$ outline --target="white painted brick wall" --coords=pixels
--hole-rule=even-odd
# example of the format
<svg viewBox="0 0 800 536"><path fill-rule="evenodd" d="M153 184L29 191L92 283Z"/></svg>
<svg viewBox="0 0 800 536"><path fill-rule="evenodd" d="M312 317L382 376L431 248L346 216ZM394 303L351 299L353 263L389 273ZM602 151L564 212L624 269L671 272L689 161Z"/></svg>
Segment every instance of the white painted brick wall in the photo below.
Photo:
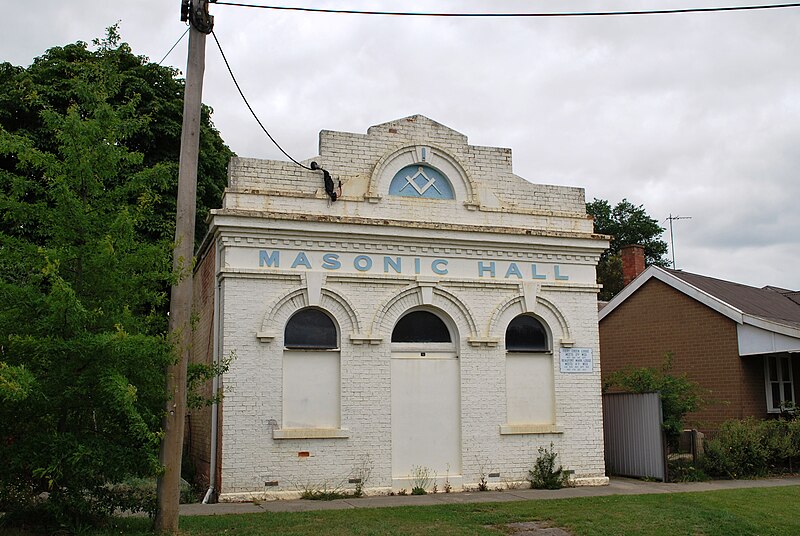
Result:
<svg viewBox="0 0 800 536"><path fill-rule="evenodd" d="M341 427L350 431L349 439L272 440L268 421L273 418L280 428L282 400L281 386L282 334L270 343L261 343L253 335L260 330L264 312L273 300L298 286L265 279L225 278L225 352L235 351L237 358L225 379L223 431L223 493L264 492L264 481L277 480L281 485L265 491L294 491L305 486L336 485L354 469L363 455L369 454L375 467L369 487L391 487L390 332L377 334L385 338L380 345L352 345L344 332L341 341ZM563 465L576 471L577 478L604 476L598 358L593 374L563 374L558 371L557 342L553 365L555 369L556 423L563 434L499 435L499 426L505 423L505 353L501 344L497 348L471 347L462 332L460 346L463 467L464 483L477 483L482 465L486 472L500 472L502 480L523 480L537 455L537 448L553 443ZM543 291L542 296L554 303L569 320L573 339L577 347L590 347L598 357L595 293ZM330 287L348 297L362 320L374 317L377 307L397 292L398 285L338 284ZM461 291L449 289L468 305L478 326L488 326L493 308L517 293L495 289ZM310 451L311 458L298 458L299 451Z"/></svg>
<svg viewBox="0 0 800 536"><path fill-rule="evenodd" d="M228 248L239 235L269 240L287 233L285 226L280 232L269 223L291 215L300 216L307 229L297 236L308 250L314 239L331 240L329 224L314 226L315 216L342 220L423 222L431 228L426 246L463 248L464 231L448 231L446 225L484 226L482 232L517 233L515 249L521 255L545 252L561 263L593 266L605 243L591 236L591 221L586 217L583 189L532 184L512 174L510 149L469 146L465 136L419 115L371 127L365 135L325 131L320 134L320 164L345 182L345 199L329 205L324 196L321 175L287 163L237 158L230 163L230 187L211 227L224 215L223 244ZM374 469L367 488L391 487L391 325L370 333L374 320L382 315L384 306L403 289L417 285L413 276L395 280L384 278L328 277L322 288L346 298L358 320L360 334L383 338L379 344L353 344L349 337L356 334L341 306L330 300L324 303L341 327L341 428L349 430L349 438L273 440L272 429L281 427L283 326L289 315L304 304L302 294L271 319L269 313L282 298L304 287L302 274L283 269L245 271L223 266L223 355L234 351L237 357L224 379L222 470L222 498L296 491L305 487L337 486L369 455ZM537 455L537 448L553 443L562 464L587 481L604 478L603 447L596 295L592 282L543 285L538 296L554 306L565 319L574 346L593 349L595 370L589 374L561 374L558 369L558 352L563 334L557 320L539 303L536 308L552 330L557 434L500 435L499 426L505 423L505 375L504 324L489 332L497 307L522 294L520 285L505 283L483 285L444 276L436 286L462 301L478 332L471 335L465 325L458 325L461 384L462 463L465 484L477 484L481 471L502 473L492 484L523 480ZM475 211L462 201L432 201L382 195L375 203L365 198L377 163L389 153L411 144L426 145L447 153L462 166L477 188L485 188L501 203L490 207L486 196ZM356 236L345 222L337 227L335 239L352 251L370 241L399 248L403 226L376 226L365 243L363 227ZM501 343L495 347L469 345L468 336L500 338ZM261 214L264 223L257 229L230 221L250 222ZM275 338L264 343L255 336L267 328ZM419 303L414 294L395 307L409 307ZM462 256L480 259L481 254L464 250ZM279 486L264 488L265 481L278 481ZM551 235L545 247L539 233ZM310 457L298 457L300 451L309 451Z"/></svg>
<svg viewBox="0 0 800 536"><path fill-rule="evenodd" d="M339 216L427 221L457 221L463 219L463 201L421 200L383 195L379 204L364 201L377 161L393 151L413 144L426 145L441 149L453 157L467 172L475 185L490 191L501 203L497 208L485 195L480 200L480 208L470 214L470 222L476 225L508 225L551 230L591 233L592 226L585 213L584 190L580 188L534 184L512 174L511 149L467 145L467 137L422 116L414 116L370 128L367 135L326 131L320 132L320 155L303 162L308 165L313 159L343 183L343 198L329 207L325 195L321 173L307 170L286 162L240 158L232 159L229 168L229 186L224 199L223 209L272 210L285 213L309 213L322 212ZM414 210L420 202L425 203L425 210Z"/></svg>

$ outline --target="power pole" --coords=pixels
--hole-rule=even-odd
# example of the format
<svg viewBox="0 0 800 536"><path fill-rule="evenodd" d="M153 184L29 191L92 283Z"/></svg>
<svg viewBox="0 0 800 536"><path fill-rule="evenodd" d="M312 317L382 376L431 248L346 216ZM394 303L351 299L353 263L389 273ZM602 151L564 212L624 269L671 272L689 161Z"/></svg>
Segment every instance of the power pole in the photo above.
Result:
<svg viewBox="0 0 800 536"><path fill-rule="evenodd" d="M196 192L201 114L202 90L205 62L205 50L206 34L210 33L213 26L213 17L209 16L207 0L182 0L182 20L189 20L190 27L179 167L179 178L177 199L175 245L173 255L173 275L176 279L172 286L169 319L169 338L174 350L175 362L167 368L168 399L163 422L164 436L161 444L159 459L164 471L157 483L157 511L154 523L155 532L161 534L178 534L178 515L180 492L182 451L186 408L186 380L192 332L190 322L193 297L192 279L196 204Z"/></svg>
<svg viewBox="0 0 800 536"><path fill-rule="evenodd" d="M678 220L689 219L693 219L690 217L672 216L671 212L669 216L665 221L669 221L670 237L670 248L672 255L672 268L677 269L676 265L675 256L674 246L673 227L673 221Z"/></svg>

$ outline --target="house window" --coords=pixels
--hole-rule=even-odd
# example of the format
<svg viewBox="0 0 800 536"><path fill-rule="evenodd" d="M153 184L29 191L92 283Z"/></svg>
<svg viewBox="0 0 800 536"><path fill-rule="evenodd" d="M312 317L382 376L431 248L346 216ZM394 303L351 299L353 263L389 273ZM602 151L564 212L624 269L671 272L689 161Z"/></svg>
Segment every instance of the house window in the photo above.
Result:
<svg viewBox="0 0 800 536"><path fill-rule="evenodd" d="M513 319L506 331L506 385L507 425L536 424L553 424L555 420L554 381L553 359L546 327L537 319L528 315L520 315Z"/></svg>
<svg viewBox="0 0 800 536"><path fill-rule="evenodd" d="M789 402L795 403L794 393L792 365L790 355L770 355L765 358L765 372L766 386L767 408L768 412L780 412L783 404Z"/></svg>
<svg viewBox="0 0 800 536"><path fill-rule="evenodd" d="M338 429L340 425L340 357L337 328L332 318L322 310L307 308L296 312L287 322L284 333L283 376L283 410L282 429Z"/></svg>

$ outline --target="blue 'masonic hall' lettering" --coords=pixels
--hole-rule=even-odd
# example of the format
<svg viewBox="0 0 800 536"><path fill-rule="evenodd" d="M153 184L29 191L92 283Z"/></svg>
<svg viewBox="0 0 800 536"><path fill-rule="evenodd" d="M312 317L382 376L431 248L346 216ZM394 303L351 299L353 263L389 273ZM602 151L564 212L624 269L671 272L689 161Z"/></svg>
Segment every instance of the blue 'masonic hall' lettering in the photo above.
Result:
<svg viewBox="0 0 800 536"><path fill-rule="evenodd" d="M448 261L444 259L435 259L431 264L432 271L438 275L445 275L448 273L448 269L446 268Z"/></svg>
<svg viewBox="0 0 800 536"><path fill-rule="evenodd" d="M496 271L496 262L490 262L486 264L482 261L478 261L478 277L483 277L487 271L491 277L495 277Z"/></svg>
<svg viewBox="0 0 800 536"><path fill-rule="evenodd" d="M304 252L299 252L296 257L291 266L292 268L296 268L298 266L303 266L311 270L312 265Z"/></svg>
<svg viewBox="0 0 800 536"><path fill-rule="evenodd" d="M327 270L337 270L341 268L341 263L339 259L339 255L334 253L327 253L323 255L323 262L322 267Z"/></svg>
<svg viewBox="0 0 800 536"><path fill-rule="evenodd" d="M388 273L390 267L398 274L402 273L401 262L401 257L392 258L394 257L385 256L384 259L384 273Z"/></svg>
<svg viewBox="0 0 800 536"><path fill-rule="evenodd" d="M279 251L268 252L262 249L259 253L259 266L264 267L264 266L271 267L280 267L280 262Z"/></svg>
<svg viewBox="0 0 800 536"><path fill-rule="evenodd" d="M349 255L330 252L289 252L278 250L259 250L259 267L281 268L281 253L293 259L289 268L311 270L320 269L331 271L381 272L387 274L416 275L425 274L441 276L448 275L459 277L475 277L482 279L546 280L551 278L557 281L569 281L570 277L562 272L563 267L559 265L546 265L544 270L536 264L524 264L502 261L391 256L375 256L364 254Z"/></svg>
<svg viewBox="0 0 800 536"><path fill-rule="evenodd" d="M513 276L519 279L524 278L517 264L513 262L511 262L506 272L505 277L506 278Z"/></svg>
<svg viewBox="0 0 800 536"><path fill-rule="evenodd" d="M369 271L371 268L373 263L371 258L366 255L358 255L354 260L354 267L359 271Z"/></svg>

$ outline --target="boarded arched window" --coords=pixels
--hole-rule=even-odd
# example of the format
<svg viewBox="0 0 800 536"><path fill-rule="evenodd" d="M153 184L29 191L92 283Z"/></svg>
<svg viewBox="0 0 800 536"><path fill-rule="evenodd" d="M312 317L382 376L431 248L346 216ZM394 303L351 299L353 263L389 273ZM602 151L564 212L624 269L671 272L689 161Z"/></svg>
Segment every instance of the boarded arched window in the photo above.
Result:
<svg viewBox="0 0 800 536"><path fill-rule="evenodd" d="M555 401L553 359L550 349L547 331L543 323L531 316L523 314L513 318L506 331L506 396L507 424L512 425L516 431L511 433L526 433L524 425L551 425L555 423Z"/></svg>
<svg viewBox="0 0 800 536"><path fill-rule="evenodd" d="M509 352L533 352L548 351L549 347L548 342L547 333L542 323L534 317L526 315L520 315L513 319L506 331L506 350Z"/></svg>
<svg viewBox="0 0 800 536"><path fill-rule="evenodd" d="M324 311L313 308L306 308L298 311L290 317L285 327L282 377L283 383L283 397L282 428L298 430L309 429L338 429L340 425L340 356L338 340L338 331L333 319Z"/></svg>
<svg viewBox="0 0 800 536"><path fill-rule="evenodd" d="M397 323L392 333L391 343L416 343L420 342L429 343L445 343L452 342L450 332L442 319L435 314L428 311L421 310L410 312L401 318Z"/></svg>
<svg viewBox="0 0 800 536"><path fill-rule="evenodd" d="M331 318L321 310L310 308L299 310L290 318L286 325L284 335L284 344L286 348L297 349L333 349L338 348L338 339L336 326Z"/></svg>

